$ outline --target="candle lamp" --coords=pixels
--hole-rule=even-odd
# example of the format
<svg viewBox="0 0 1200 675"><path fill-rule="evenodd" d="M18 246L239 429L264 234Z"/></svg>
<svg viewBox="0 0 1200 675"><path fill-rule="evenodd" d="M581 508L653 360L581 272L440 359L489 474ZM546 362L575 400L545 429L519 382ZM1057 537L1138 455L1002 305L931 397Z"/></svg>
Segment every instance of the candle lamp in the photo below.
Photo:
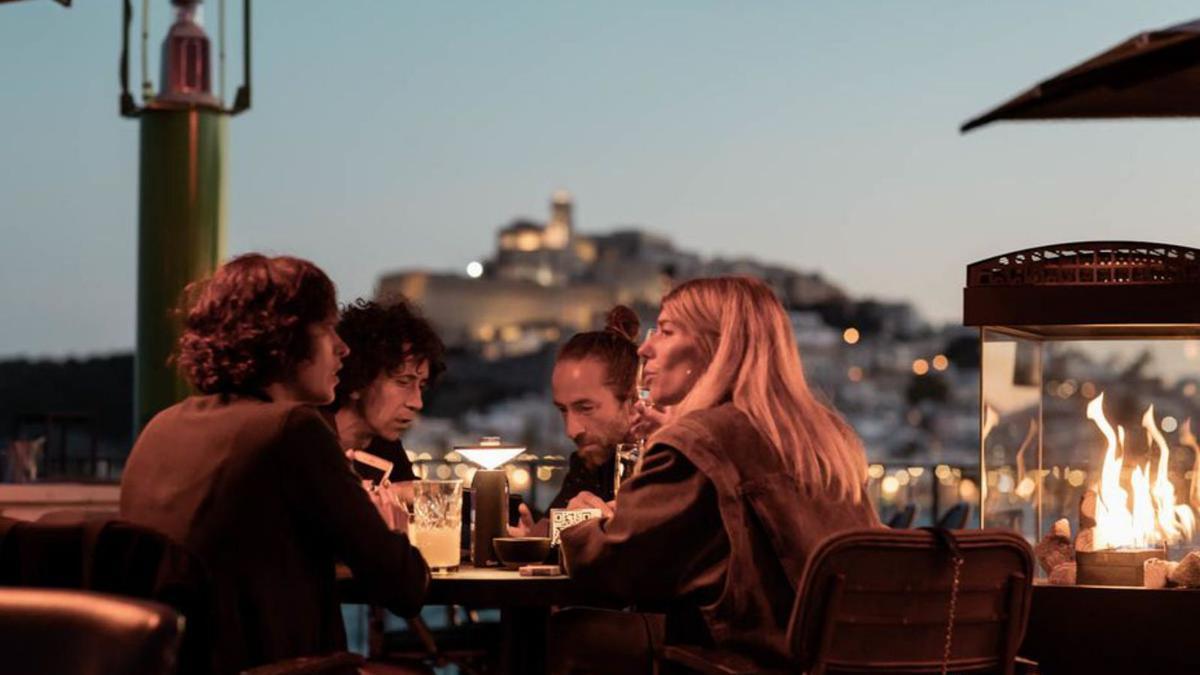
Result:
<svg viewBox="0 0 1200 675"><path fill-rule="evenodd" d="M474 532L472 542L472 564L477 567L485 567L500 564L491 543L497 537L507 537L508 494L509 490L506 472L501 466L524 452L525 446L505 444L497 437L484 437L476 446L457 446L453 449L464 458L478 466L471 483L474 512L473 520Z"/></svg>

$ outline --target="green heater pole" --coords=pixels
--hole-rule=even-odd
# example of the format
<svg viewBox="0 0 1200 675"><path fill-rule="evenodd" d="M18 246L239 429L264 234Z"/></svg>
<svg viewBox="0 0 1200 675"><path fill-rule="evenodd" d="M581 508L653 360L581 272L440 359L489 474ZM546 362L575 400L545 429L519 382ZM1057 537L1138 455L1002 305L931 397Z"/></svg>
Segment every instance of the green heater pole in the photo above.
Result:
<svg viewBox="0 0 1200 675"><path fill-rule="evenodd" d="M210 45L199 18L199 0L172 0L175 16L162 48L160 91L155 95L145 74L146 2L143 11L143 107L135 105L128 86L128 35L133 13L130 0L125 1L125 34L122 53L122 115L140 118L138 250L137 338L134 414L135 431L141 429L156 413L187 396L191 390L170 361L180 332L181 318L177 312L186 286L211 274L225 255L227 208L228 117L249 108L249 0L244 5L245 84L239 89L234 107L227 110L212 93ZM223 5L220 58L223 72L224 52Z"/></svg>
<svg viewBox="0 0 1200 675"><path fill-rule="evenodd" d="M223 111L195 110L146 110L141 117L139 196L138 303L135 407L139 429L157 412L188 395L190 389L168 362L179 334L180 320L175 311L186 285L211 274L225 254L228 121Z"/></svg>

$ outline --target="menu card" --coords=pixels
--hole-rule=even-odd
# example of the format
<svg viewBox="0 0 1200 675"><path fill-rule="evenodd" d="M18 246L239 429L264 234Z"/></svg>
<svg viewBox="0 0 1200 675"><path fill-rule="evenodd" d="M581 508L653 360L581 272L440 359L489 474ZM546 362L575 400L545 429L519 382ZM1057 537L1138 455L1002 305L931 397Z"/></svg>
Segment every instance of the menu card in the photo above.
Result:
<svg viewBox="0 0 1200 675"><path fill-rule="evenodd" d="M560 538L560 534L562 530L584 521L602 517L602 511L597 508L586 508L582 509L550 509L550 521L551 546L558 546Z"/></svg>

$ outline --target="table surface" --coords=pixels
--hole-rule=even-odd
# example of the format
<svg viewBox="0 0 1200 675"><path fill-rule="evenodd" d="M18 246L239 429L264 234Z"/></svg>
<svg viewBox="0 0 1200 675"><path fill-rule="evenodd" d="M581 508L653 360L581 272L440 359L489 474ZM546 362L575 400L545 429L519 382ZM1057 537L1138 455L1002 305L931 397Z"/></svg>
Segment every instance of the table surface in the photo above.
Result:
<svg viewBox="0 0 1200 675"><path fill-rule="evenodd" d="M455 572L433 575L426 604L459 604L480 607L546 607L573 603L581 601L582 595L569 576L562 574L551 576L521 576L518 571L495 568L481 568L465 565Z"/></svg>
<svg viewBox="0 0 1200 675"><path fill-rule="evenodd" d="M464 564L458 571L445 574L436 574L432 576L425 604L453 604L481 608L532 608L585 603L587 597L566 574L548 576L521 576L518 571L499 568L477 568ZM338 578L343 602L365 603L364 593L355 583L348 569L339 565Z"/></svg>

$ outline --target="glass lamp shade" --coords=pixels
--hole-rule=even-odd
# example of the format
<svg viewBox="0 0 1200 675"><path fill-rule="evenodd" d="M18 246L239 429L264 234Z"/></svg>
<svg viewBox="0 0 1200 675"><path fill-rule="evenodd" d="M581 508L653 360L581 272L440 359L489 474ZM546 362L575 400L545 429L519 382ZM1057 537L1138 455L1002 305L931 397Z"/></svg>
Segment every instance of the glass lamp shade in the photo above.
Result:
<svg viewBox="0 0 1200 675"><path fill-rule="evenodd" d="M497 469L512 459L525 452L526 447L521 445L502 444L498 437L483 437L478 445L455 446L454 450L467 460L486 470Z"/></svg>

